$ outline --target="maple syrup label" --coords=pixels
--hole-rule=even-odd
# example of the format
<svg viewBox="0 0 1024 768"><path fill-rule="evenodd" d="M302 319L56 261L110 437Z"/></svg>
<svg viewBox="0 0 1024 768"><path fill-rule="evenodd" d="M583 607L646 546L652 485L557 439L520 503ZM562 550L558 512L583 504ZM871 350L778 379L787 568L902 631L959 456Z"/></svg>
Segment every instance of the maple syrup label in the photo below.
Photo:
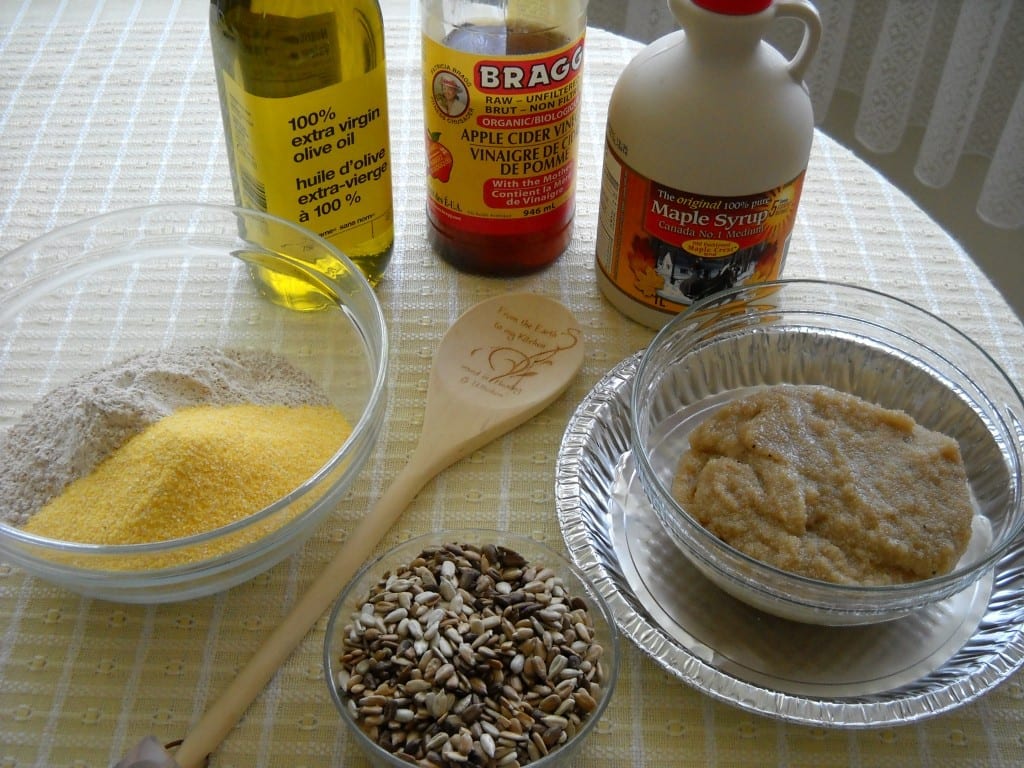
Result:
<svg viewBox="0 0 1024 768"><path fill-rule="evenodd" d="M650 308L674 315L704 296L741 285L778 279L789 244L804 177L803 173L785 184L758 194L730 197L715 197L675 189L644 177L622 162L608 144L604 160L596 250L596 265L622 294Z"/></svg>
<svg viewBox="0 0 1024 768"><path fill-rule="evenodd" d="M564 221L565 209L573 205L578 145L578 122L584 35L567 46L540 54L496 56L450 48L425 35L423 39L424 112L428 183L427 205L435 219L466 232L501 235L530 233L551 227L553 222Z"/></svg>

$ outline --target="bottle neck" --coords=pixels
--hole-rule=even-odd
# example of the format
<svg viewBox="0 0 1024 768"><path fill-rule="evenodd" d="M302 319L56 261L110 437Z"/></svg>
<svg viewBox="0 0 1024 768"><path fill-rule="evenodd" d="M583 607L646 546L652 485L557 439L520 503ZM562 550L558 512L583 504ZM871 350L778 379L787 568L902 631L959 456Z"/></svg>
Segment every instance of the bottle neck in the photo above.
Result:
<svg viewBox="0 0 1024 768"><path fill-rule="evenodd" d="M688 43L701 55L733 57L751 55L755 53L775 15L772 3L761 0L750 0L744 7L761 9L742 14L726 13L715 10L717 6L714 0L669 0L670 6L678 22L686 33Z"/></svg>

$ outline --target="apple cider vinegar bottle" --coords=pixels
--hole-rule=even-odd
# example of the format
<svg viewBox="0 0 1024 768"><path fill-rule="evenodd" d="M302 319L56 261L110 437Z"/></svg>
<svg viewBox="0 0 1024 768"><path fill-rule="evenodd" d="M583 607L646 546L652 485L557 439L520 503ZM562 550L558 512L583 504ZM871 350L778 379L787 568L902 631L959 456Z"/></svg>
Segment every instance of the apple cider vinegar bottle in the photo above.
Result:
<svg viewBox="0 0 1024 768"><path fill-rule="evenodd" d="M489 275L512 275L533 272L553 262L568 246L573 230L581 77L586 19L586 0L422 0L424 121L427 161L427 211L429 239L439 256L462 270Z"/></svg>

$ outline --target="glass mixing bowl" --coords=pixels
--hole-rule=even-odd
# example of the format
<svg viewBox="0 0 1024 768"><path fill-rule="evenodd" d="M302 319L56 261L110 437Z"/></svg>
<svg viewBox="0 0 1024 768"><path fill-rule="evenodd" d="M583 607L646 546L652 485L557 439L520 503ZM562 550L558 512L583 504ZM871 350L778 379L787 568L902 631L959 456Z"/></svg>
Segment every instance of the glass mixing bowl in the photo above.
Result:
<svg viewBox="0 0 1024 768"><path fill-rule="evenodd" d="M621 664L618 634L606 604L579 569L565 558L532 538L495 530L466 529L436 531L403 542L365 565L340 595L330 615L325 637L324 662L330 693L350 736L374 766L397 768L411 764L395 752L454 754L446 764L500 764L503 759L540 768L570 765L609 704ZM420 554L455 544L457 548L513 550L526 565L503 561L506 568L472 566L453 568L448 579L441 566L429 569L437 576L404 578L404 566L421 565ZM381 654L395 661L389 668L356 657L357 649L378 642L398 650ZM396 746L388 750L369 734L374 727ZM592 627L583 630L574 612L584 606ZM480 572L493 576L491 589L476 579ZM520 735L510 736L512 718ZM523 592L537 596L524 601ZM394 636L385 631L394 623ZM374 640L369 633L387 635Z"/></svg>
<svg viewBox="0 0 1024 768"><path fill-rule="evenodd" d="M664 326L641 357L631 395L631 447L643 489L663 525L684 556L724 591L764 611L795 621L832 625L865 624L893 619L966 589L993 568L1024 528L1021 475L1024 404L1014 383L981 347L949 323L905 301L869 289L820 281L786 280L730 290L699 302ZM865 587L830 583L793 574L751 558L712 535L672 496L672 483L691 428L720 405L762 386L785 383L826 385L891 409L903 410L924 427L947 434L958 441L976 508L973 534L966 554L951 572L912 583Z"/></svg>
<svg viewBox="0 0 1024 768"><path fill-rule="evenodd" d="M6 431L49 390L139 353L200 347L274 353L311 377L352 428L349 436L339 435L333 455L298 486L269 505L223 527L183 538L142 544L100 545L53 540L26 532L0 513L0 557L39 577L85 595L125 602L152 603L196 597L223 590L267 569L297 549L337 506L374 448L383 421L388 343L383 315L374 293L354 264L326 241L282 219L238 208L185 204L144 207L105 214L67 226L35 239L0 258L0 434Z"/></svg>

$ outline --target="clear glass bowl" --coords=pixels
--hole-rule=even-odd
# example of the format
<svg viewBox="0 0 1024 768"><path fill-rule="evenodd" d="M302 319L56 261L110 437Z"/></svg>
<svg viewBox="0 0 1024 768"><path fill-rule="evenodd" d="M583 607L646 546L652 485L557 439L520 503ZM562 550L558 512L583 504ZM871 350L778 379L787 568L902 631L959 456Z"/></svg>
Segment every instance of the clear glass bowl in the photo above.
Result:
<svg viewBox="0 0 1024 768"><path fill-rule="evenodd" d="M104 546L50 540L0 522L0 557L41 578L90 597L151 604L211 594L251 578L296 550L335 508L375 447L384 414L388 336L376 296L357 268L329 243L299 227L266 214L229 207L184 204L144 207L102 215L53 231L0 257L0 431L6 430L46 392L88 372L119 363L135 353L198 346L276 353L313 378L353 428L324 465L288 495L234 523L188 538L143 544Z"/></svg>
<svg viewBox="0 0 1024 768"><path fill-rule="evenodd" d="M598 662L602 672L600 686L573 736L528 764L541 768L570 764L604 712L612 695L621 662L618 632L606 604L579 569L555 551L531 538L496 530L467 529L432 532L406 541L365 565L346 587L332 609L326 631L324 661L329 690L349 734L373 765L398 768L410 764L374 741L357 723L359 702L347 692L338 690L346 674L342 656L351 648L346 646L347 626L360 616L372 586L414 561L426 549L455 543L482 547L489 545L513 549L531 565L550 569L569 595L585 604L593 626L592 638L576 648L582 657L592 642L600 646ZM463 626L453 621L456 634L438 632L450 641L448 649L434 641L424 612L416 609L407 619L417 621L417 630L427 623L424 646L416 647L415 640L421 632L398 628L400 651L425 668L424 655L449 653L457 672L452 678L462 677L458 684L425 685L414 694L403 685L420 673L403 672L401 693L407 700L382 704L386 717L402 724L394 727L408 734L413 728L397 710L417 711L417 730L437 693L450 693L451 708L431 716L442 719L457 712L477 739L474 749L493 748L499 753L508 746L492 716L479 710L502 707L498 700L511 694L500 692L494 669L498 667L506 685L515 685L513 678L531 674L519 671L513 659L531 635L543 636L532 631L530 619L511 616L510 609L500 612L517 628L525 628L523 637L511 638L511 628L476 626L468 616ZM462 657L486 631L501 640L484 644L496 649L490 660L479 654ZM569 672L556 671L552 652L548 652L544 672L552 688L571 677ZM536 709L558 711L529 695L537 690L527 683L517 695L535 702ZM474 692L469 682L472 677L487 678L486 688ZM486 720L494 730L489 745L481 738ZM571 647L570 637L552 639L552 647ZM444 611L451 603L448 595L431 605ZM471 672L475 663L488 667L486 672ZM580 658L566 664L569 668L580 668ZM440 753L446 748L440 742L433 748ZM446 617L436 624L446 627L450 620ZM479 615L488 612L478 607ZM478 711L471 717L471 708Z"/></svg>
<svg viewBox="0 0 1024 768"><path fill-rule="evenodd" d="M766 612L798 621L830 625L865 624L893 619L964 590L989 571L1020 534L1024 521L1021 479L1024 403L1014 383L985 351L949 323L905 301L868 289L819 281L785 280L727 291L697 303L665 326L642 355L631 395L631 447L644 491L663 525L684 555L706 576L730 594ZM949 435L958 441L977 508L974 533L967 552L952 572L910 584L864 587L834 584L794 575L751 558L719 540L690 515L670 492L689 429L717 406L757 387L781 383L826 385L889 408L904 410L923 426Z"/></svg>

